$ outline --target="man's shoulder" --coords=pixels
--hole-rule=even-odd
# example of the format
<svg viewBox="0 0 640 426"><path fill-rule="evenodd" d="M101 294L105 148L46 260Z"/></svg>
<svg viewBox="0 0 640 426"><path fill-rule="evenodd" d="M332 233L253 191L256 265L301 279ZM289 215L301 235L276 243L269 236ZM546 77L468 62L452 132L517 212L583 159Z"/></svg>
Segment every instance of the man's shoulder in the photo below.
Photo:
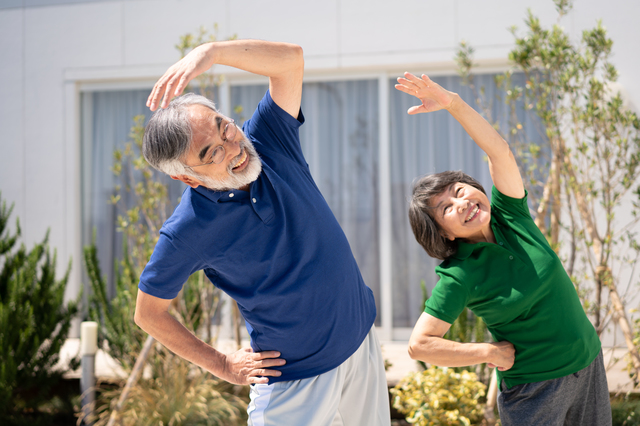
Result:
<svg viewBox="0 0 640 426"><path fill-rule="evenodd" d="M187 188L182 195L179 203L172 214L163 225L162 230L177 235L189 234L198 230L203 222L211 220L211 216L215 216L216 212L215 206L215 202L192 188Z"/></svg>

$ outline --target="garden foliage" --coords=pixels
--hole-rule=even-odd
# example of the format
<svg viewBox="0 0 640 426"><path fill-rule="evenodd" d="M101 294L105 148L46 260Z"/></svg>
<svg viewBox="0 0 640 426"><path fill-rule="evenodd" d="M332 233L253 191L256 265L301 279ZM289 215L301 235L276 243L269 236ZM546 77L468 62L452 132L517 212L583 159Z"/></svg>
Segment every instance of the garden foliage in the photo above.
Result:
<svg viewBox="0 0 640 426"><path fill-rule="evenodd" d="M48 243L48 234L29 251L24 244L17 246L22 231L17 220L14 234L9 229L9 220L12 210L0 199L0 311L0 417L11 423L17 422L26 413L37 413L39 406L53 398L52 388L60 382L64 370L52 370L59 360L60 350L67 337L72 321L78 310L76 301L64 302L64 295L71 266L71 262L61 279L56 279L56 254L51 255ZM70 368L78 367L78 359L73 359Z"/></svg>
<svg viewBox="0 0 640 426"><path fill-rule="evenodd" d="M466 370L458 372L448 368L431 367L421 372L410 374L401 380L399 384L391 390L393 401L393 407L406 416L407 422L420 426L438 426L471 425L481 420L483 415L483 409L479 401L485 394L486 386L477 380L477 375Z"/></svg>

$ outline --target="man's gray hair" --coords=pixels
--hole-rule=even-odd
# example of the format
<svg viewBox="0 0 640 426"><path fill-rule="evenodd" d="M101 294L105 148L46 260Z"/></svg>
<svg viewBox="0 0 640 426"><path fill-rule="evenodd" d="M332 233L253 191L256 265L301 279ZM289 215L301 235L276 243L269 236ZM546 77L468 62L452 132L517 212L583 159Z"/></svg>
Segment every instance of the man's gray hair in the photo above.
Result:
<svg viewBox="0 0 640 426"><path fill-rule="evenodd" d="M142 147L142 153L147 162L158 170L172 176L184 174L198 177L191 169L186 168L182 160L189 149L193 133L189 119L189 107L193 105L201 105L217 112L215 105L211 100L203 96L192 93L187 94L174 98L165 109L158 109L152 116L145 129Z"/></svg>

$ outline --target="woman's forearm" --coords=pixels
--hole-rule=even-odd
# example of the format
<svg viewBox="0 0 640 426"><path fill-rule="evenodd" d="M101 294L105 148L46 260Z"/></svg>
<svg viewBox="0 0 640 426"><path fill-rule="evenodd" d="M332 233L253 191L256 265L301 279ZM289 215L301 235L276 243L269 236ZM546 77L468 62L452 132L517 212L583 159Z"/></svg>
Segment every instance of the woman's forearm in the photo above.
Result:
<svg viewBox="0 0 640 426"><path fill-rule="evenodd" d="M510 369L514 363L515 351L512 344L508 342L488 343L461 343L434 336L420 336L419 338L411 340L409 344L409 354L411 358L442 367L460 367L474 365L484 363L488 363L497 367L502 371Z"/></svg>
<svg viewBox="0 0 640 426"><path fill-rule="evenodd" d="M458 95L454 93L453 100L447 109L452 116L462 125L465 130L474 141L488 156L494 162L499 161L504 158L512 162L509 145L499 134L490 123L485 120L479 113L470 106Z"/></svg>
<svg viewBox="0 0 640 426"><path fill-rule="evenodd" d="M409 354L412 359L419 360L431 364L446 367L457 367L473 365L488 362L490 349L486 343L462 343L456 342L442 338L430 336L426 336L418 341L411 341L409 345Z"/></svg>
<svg viewBox="0 0 640 426"><path fill-rule="evenodd" d="M524 195L524 187L516 160L508 144L490 124L483 117L456 94L454 94L454 99L447 108L450 113L461 125L478 146L487 154L490 174L495 185L499 191L508 196L521 199Z"/></svg>

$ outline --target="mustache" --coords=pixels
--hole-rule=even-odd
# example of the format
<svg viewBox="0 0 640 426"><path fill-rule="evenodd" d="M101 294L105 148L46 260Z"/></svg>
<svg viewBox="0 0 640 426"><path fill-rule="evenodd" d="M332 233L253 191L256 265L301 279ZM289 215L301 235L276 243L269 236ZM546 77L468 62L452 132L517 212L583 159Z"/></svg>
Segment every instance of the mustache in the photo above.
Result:
<svg viewBox="0 0 640 426"><path fill-rule="evenodd" d="M246 151L247 157L247 161L251 161L257 159L257 152L254 147L251 141L244 137L240 142L241 151L228 166L227 170L230 174L235 166L236 167Z"/></svg>

